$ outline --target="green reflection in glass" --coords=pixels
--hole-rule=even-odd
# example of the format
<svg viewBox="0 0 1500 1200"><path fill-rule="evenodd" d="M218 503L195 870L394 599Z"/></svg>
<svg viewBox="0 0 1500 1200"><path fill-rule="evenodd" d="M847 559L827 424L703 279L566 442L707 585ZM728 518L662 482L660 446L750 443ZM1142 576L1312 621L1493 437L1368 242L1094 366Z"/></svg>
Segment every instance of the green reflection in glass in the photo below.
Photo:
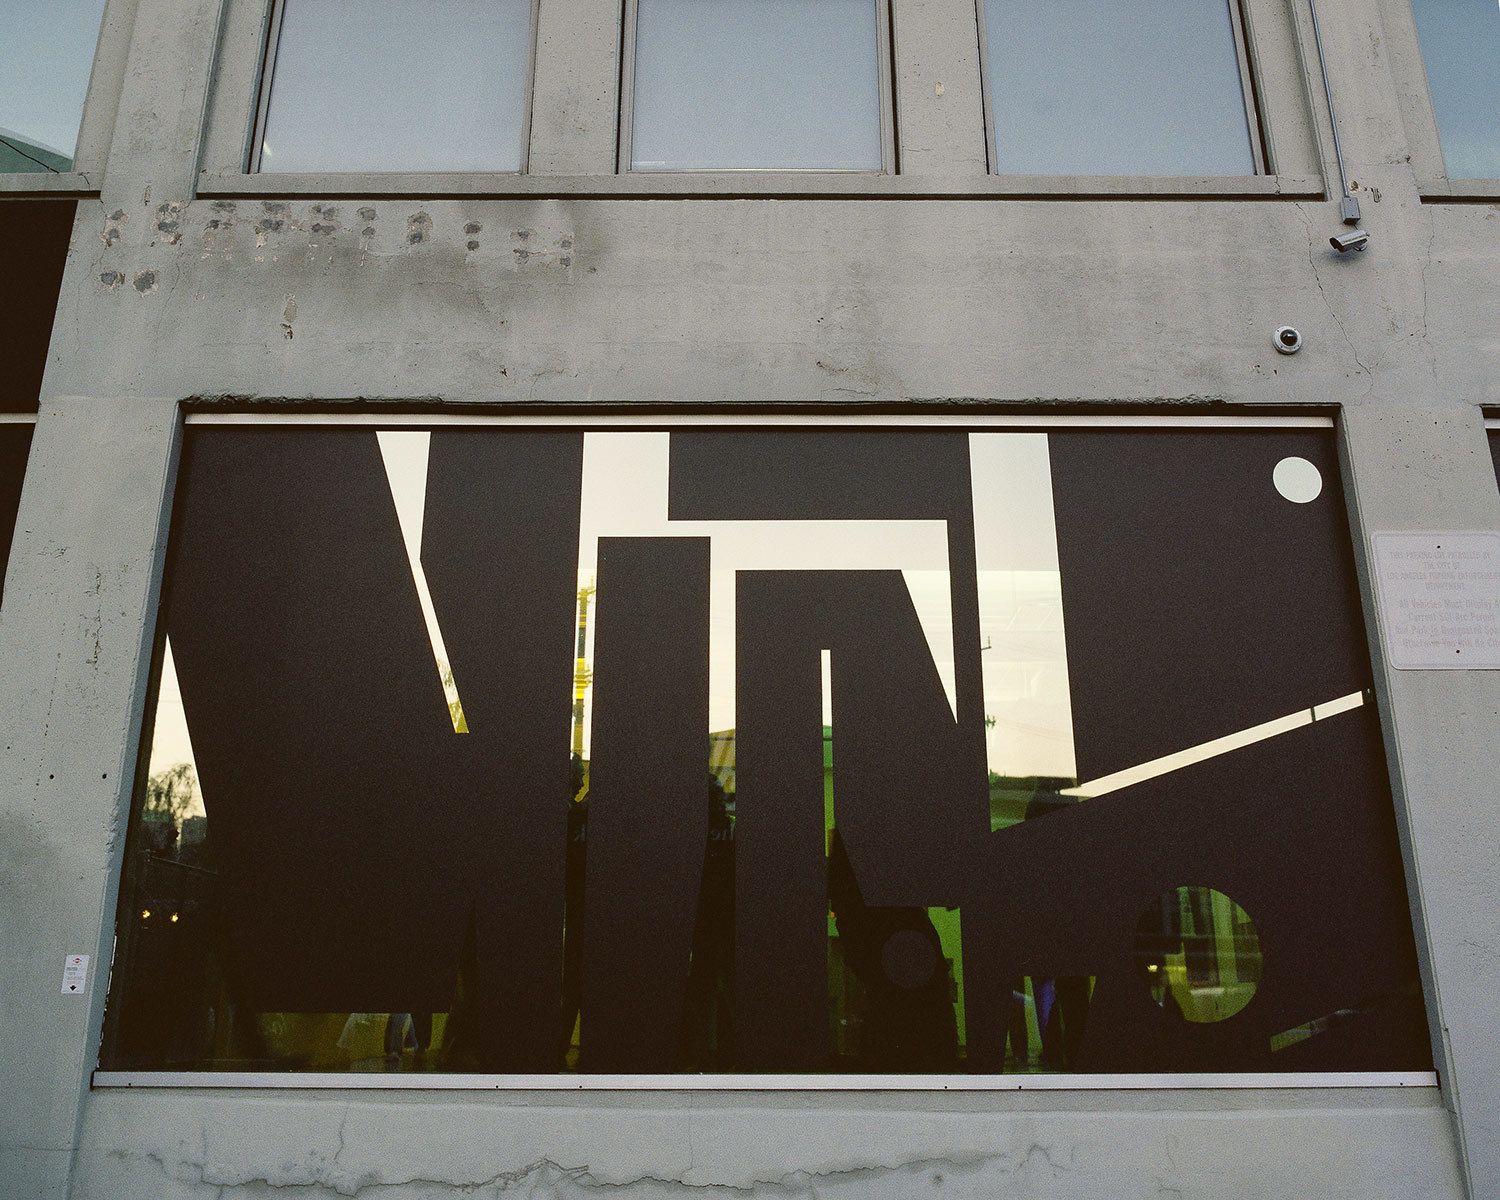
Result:
<svg viewBox="0 0 1500 1200"><path fill-rule="evenodd" d="M1135 964L1157 1005L1193 1023L1211 1023L1234 1017L1251 1002L1263 975L1263 957L1258 932L1248 913L1226 894L1204 886L1185 886L1160 894L1143 913L1138 924L1134 947Z"/></svg>

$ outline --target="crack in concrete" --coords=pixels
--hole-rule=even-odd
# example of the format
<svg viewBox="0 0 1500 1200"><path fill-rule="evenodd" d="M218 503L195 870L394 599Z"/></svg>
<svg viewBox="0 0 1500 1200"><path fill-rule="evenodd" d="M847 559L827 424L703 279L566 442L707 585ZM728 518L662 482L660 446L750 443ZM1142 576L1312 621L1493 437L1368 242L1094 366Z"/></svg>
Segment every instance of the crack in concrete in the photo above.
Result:
<svg viewBox="0 0 1500 1200"><path fill-rule="evenodd" d="M1470 938L1461 938L1459 944L1470 948L1479 954L1500 962L1500 951L1494 947L1481 943Z"/></svg>
<svg viewBox="0 0 1500 1200"><path fill-rule="evenodd" d="M215 1200L237 1189L267 1187L287 1195L332 1191L342 1197L372 1196L415 1187L449 1188L460 1195L493 1194L524 1188L529 1196L554 1200L578 1200L601 1195L646 1195L656 1190L688 1194L762 1198L774 1200L800 1196L817 1197L820 1190L893 1177L927 1176L935 1188L951 1175L974 1176L990 1170L1011 1178L1038 1169L1057 1179L1076 1167L1076 1150L1064 1162L1049 1145L1033 1141L1022 1154L997 1153L956 1158L930 1157L895 1163L833 1168L821 1171L793 1170L774 1178L759 1178L748 1184L689 1182L697 1163L690 1139L690 1166L681 1178L644 1174L621 1180L598 1179L586 1166L567 1166L545 1158L515 1169L498 1171L484 1178L443 1178L420 1174L388 1179L375 1170L349 1175L308 1164L285 1164L285 1172L301 1178L276 1178L273 1172L212 1171L201 1162L177 1159L156 1151L111 1150L108 1157L123 1163L134 1159L152 1164L167 1179L191 1186L215 1187ZM334 1167L345 1148L346 1105L338 1130L339 1148L325 1166ZM1158 1191L1182 1192L1157 1179Z"/></svg>
<svg viewBox="0 0 1500 1200"><path fill-rule="evenodd" d="M1312 222L1304 204L1299 203L1295 206L1306 226L1308 239L1308 261L1322 301L1329 314L1335 322L1359 369L1365 373L1371 383L1363 395L1367 396L1373 391L1375 384L1373 372L1360 358L1358 350L1348 335L1347 328L1327 297L1314 254L1314 249L1317 240L1313 232Z"/></svg>
<svg viewBox="0 0 1500 1200"><path fill-rule="evenodd" d="M1433 257L1436 235L1437 213L1429 206L1427 213L1429 228L1427 246L1421 272L1422 300L1422 340L1427 349L1430 370L1436 374L1436 356L1429 334L1428 316L1429 312L1429 283L1428 274L1433 262Z"/></svg>

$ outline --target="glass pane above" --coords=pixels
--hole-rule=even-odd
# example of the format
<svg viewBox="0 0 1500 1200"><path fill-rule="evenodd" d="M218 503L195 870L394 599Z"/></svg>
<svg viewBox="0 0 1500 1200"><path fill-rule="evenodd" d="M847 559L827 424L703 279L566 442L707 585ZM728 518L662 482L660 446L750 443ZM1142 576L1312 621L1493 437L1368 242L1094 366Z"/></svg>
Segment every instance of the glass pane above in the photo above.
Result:
<svg viewBox="0 0 1500 1200"><path fill-rule="evenodd" d="M801 169L879 171L882 165L877 9L873 0L638 0L630 167L636 170Z"/></svg>
<svg viewBox="0 0 1500 1200"><path fill-rule="evenodd" d="M104 8L104 0L0 0L0 172L68 172L71 168Z"/></svg>
<svg viewBox="0 0 1500 1200"><path fill-rule="evenodd" d="M1028 175L1252 175L1256 168L1233 25L1227 0L1145 0L1127 5L1101 0L1059 0L1040 7L1020 0L984 0L988 90L998 173Z"/></svg>
<svg viewBox="0 0 1500 1200"><path fill-rule="evenodd" d="M522 169L531 53L532 0L284 0L259 154L262 172L508 172Z"/></svg>
<svg viewBox="0 0 1500 1200"><path fill-rule="evenodd" d="M1500 178L1500 6L1492 0L1413 0L1413 7L1448 176L1454 178Z"/></svg>

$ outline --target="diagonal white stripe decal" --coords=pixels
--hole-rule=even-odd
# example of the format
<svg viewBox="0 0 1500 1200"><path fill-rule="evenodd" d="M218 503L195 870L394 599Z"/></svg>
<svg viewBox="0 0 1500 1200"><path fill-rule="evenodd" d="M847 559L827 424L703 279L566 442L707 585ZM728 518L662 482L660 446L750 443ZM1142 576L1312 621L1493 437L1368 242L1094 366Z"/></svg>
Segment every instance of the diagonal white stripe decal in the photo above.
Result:
<svg viewBox="0 0 1500 1200"><path fill-rule="evenodd" d="M377 436L422 612L455 733L468 733L468 728L420 557L430 441L430 432L380 431Z"/></svg>
<svg viewBox="0 0 1500 1200"><path fill-rule="evenodd" d="M1361 706L1364 702L1363 692L1355 692L1347 695L1159 758L1062 791L1063 795L1085 798L1096 798L1268 739Z"/></svg>

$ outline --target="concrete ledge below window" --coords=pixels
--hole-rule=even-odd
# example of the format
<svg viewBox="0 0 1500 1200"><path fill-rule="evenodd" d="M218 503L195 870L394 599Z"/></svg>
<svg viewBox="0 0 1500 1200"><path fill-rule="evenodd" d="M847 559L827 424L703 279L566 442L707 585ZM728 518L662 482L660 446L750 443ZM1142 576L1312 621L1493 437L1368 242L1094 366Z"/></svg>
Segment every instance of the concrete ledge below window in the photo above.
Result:
<svg viewBox="0 0 1500 1200"><path fill-rule="evenodd" d="M202 174L197 194L206 198L313 196L321 198L377 198L413 195L422 197L631 199L772 198L925 199L1179 199L1212 200L1264 199L1319 200L1326 196L1322 177L1305 175L1197 177L1113 176L940 176L859 173L765 171L721 173L632 173L610 176L483 174Z"/></svg>
<svg viewBox="0 0 1500 1200"><path fill-rule="evenodd" d="M1012 1196L1052 1200L1085 1196L1359 1196L1363 1200L1463 1200L1451 1128L1436 1088L1338 1091L1058 1092L1025 1094L787 1093L657 1093L349 1093L117 1090L91 1093L76 1144L71 1194L81 1200L148 1200L220 1190L225 1197L278 1194L471 1196L477 1193L608 1198L721 1197ZM6 1178L18 1178L43 1152L22 1149Z"/></svg>
<svg viewBox="0 0 1500 1200"><path fill-rule="evenodd" d="M1500 179L1451 179L1438 177L1418 180L1419 195L1422 202L1461 201L1500 202Z"/></svg>
<svg viewBox="0 0 1500 1200"><path fill-rule="evenodd" d="M69 172L0 172L0 195L23 195L37 193L66 196L75 195L79 196L96 195L100 189L89 173Z"/></svg>

